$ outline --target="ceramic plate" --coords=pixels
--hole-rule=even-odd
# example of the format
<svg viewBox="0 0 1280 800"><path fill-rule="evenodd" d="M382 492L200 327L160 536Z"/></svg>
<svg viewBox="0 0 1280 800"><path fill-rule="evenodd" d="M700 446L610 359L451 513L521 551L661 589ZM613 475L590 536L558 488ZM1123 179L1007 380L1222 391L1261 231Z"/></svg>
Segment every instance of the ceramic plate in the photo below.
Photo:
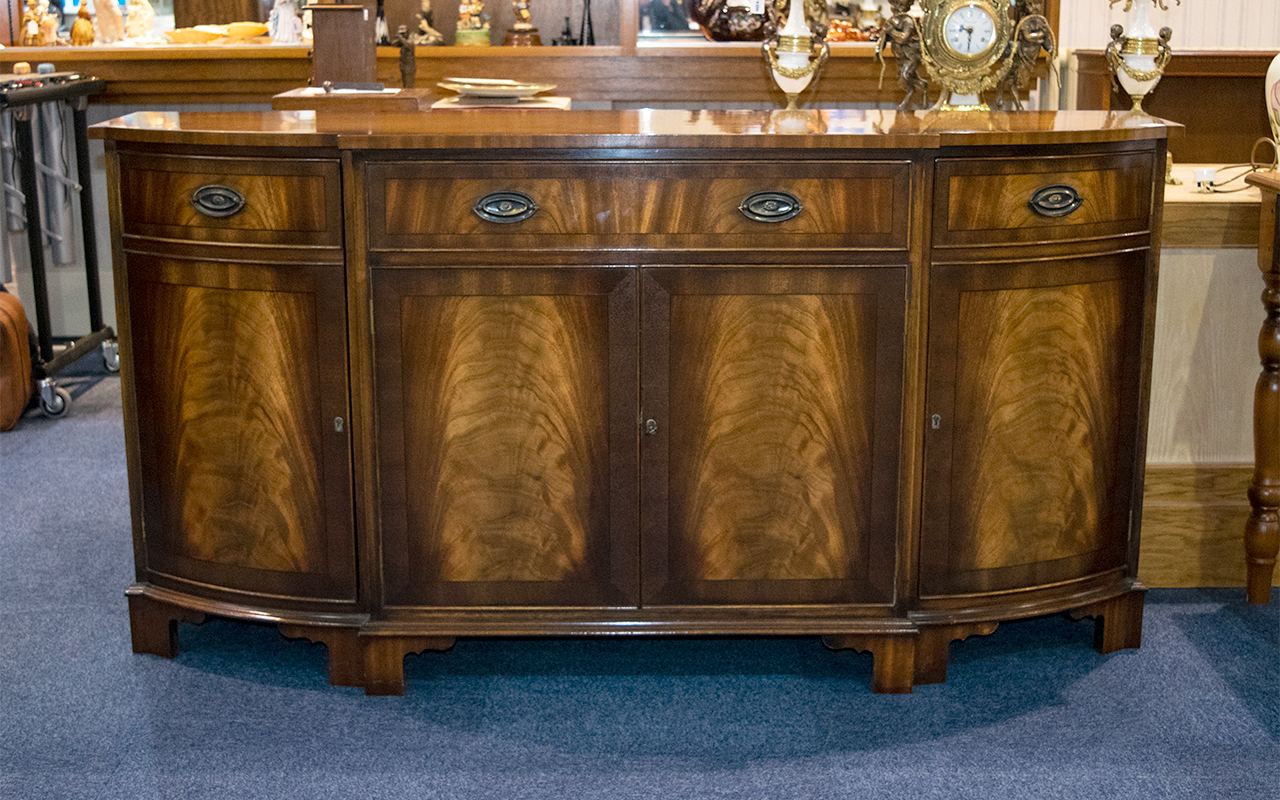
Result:
<svg viewBox="0 0 1280 800"><path fill-rule="evenodd" d="M527 97L556 88L555 84L530 83L500 79L460 78L446 78L437 84L440 87L457 93L462 96L481 97Z"/></svg>

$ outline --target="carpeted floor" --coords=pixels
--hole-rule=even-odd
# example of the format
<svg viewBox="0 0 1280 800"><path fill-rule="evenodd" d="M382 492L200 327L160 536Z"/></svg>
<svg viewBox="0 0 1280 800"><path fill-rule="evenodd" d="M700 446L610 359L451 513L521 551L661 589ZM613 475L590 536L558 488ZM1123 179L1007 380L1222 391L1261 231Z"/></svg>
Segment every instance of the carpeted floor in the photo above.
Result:
<svg viewBox="0 0 1280 800"><path fill-rule="evenodd" d="M463 640L450 652L407 659L408 696L371 698L356 689L327 686L324 647L280 638L273 627L217 620L181 631L183 653L173 661L131 654L124 591L133 575L118 379L87 372L60 381L76 397L69 417L55 421L32 416L0 442L0 798L160 799L239 798L1013 798L1272 800L1280 796L1280 593L1269 607L1248 606L1241 589L1154 590L1148 594L1143 648L1102 657L1091 650L1092 624L1057 616L1002 625L994 634L953 645L949 682L900 697L870 694L871 656L827 651L814 639Z"/></svg>

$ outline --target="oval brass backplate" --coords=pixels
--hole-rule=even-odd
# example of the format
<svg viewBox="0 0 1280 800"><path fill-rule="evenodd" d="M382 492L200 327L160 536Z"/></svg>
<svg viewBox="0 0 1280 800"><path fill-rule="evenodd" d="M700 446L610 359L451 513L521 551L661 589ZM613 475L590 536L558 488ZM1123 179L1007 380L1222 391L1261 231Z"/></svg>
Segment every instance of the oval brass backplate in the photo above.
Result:
<svg viewBox="0 0 1280 800"><path fill-rule="evenodd" d="M781 222L794 218L802 211L802 204L795 195L784 191L766 191L751 194L743 200L739 207L740 212L754 221L770 223Z"/></svg>
<svg viewBox="0 0 1280 800"><path fill-rule="evenodd" d="M1046 217L1063 217L1067 216L1079 208L1084 202L1083 198L1076 189L1067 185L1053 185L1044 187L1033 193L1028 203L1029 208L1036 214Z"/></svg>
<svg viewBox="0 0 1280 800"><path fill-rule="evenodd" d="M246 206L246 200L244 196L233 188L221 185L205 185L198 188L192 193L191 200L192 205L200 212L208 216L218 218L230 217L241 211Z"/></svg>
<svg viewBox="0 0 1280 800"><path fill-rule="evenodd" d="M496 223L517 223L530 217L539 209L531 196L517 191L501 191L488 194L479 200L473 208L474 212L484 220Z"/></svg>

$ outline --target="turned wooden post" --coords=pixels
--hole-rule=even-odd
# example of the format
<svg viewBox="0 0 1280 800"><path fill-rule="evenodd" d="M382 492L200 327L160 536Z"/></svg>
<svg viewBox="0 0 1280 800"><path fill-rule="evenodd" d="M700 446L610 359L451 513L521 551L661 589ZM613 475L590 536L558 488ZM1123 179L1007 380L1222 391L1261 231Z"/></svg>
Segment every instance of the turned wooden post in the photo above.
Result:
<svg viewBox="0 0 1280 800"><path fill-rule="evenodd" d="M1265 284L1262 301L1266 314L1259 336L1258 348L1262 369L1255 388L1254 405L1254 433L1255 467L1248 493L1251 509L1244 531L1247 572L1247 598L1250 603L1265 604L1269 602L1277 554L1280 550L1280 262L1280 229L1277 225L1277 208L1280 203L1280 180L1275 173L1255 173L1245 177L1247 182L1258 187L1262 193L1259 252L1258 257Z"/></svg>

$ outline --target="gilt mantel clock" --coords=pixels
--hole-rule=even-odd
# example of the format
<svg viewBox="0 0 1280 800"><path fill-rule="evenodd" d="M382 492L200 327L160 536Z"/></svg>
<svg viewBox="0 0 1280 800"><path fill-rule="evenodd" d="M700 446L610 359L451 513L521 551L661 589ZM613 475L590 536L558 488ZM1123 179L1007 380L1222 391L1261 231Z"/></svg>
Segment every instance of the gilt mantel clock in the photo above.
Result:
<svg viewBox="0 0 1280 800"><path fill-rule="evenodd" d="M941 92L935 109L987 110L988 106L981 99L982 92L995 88L1010 67L1009 46L1013 28L1006 1L998 0L927 0L923 4L926 13L921 25L921 40L923 60L932 82L940 86Z"/></svg>

